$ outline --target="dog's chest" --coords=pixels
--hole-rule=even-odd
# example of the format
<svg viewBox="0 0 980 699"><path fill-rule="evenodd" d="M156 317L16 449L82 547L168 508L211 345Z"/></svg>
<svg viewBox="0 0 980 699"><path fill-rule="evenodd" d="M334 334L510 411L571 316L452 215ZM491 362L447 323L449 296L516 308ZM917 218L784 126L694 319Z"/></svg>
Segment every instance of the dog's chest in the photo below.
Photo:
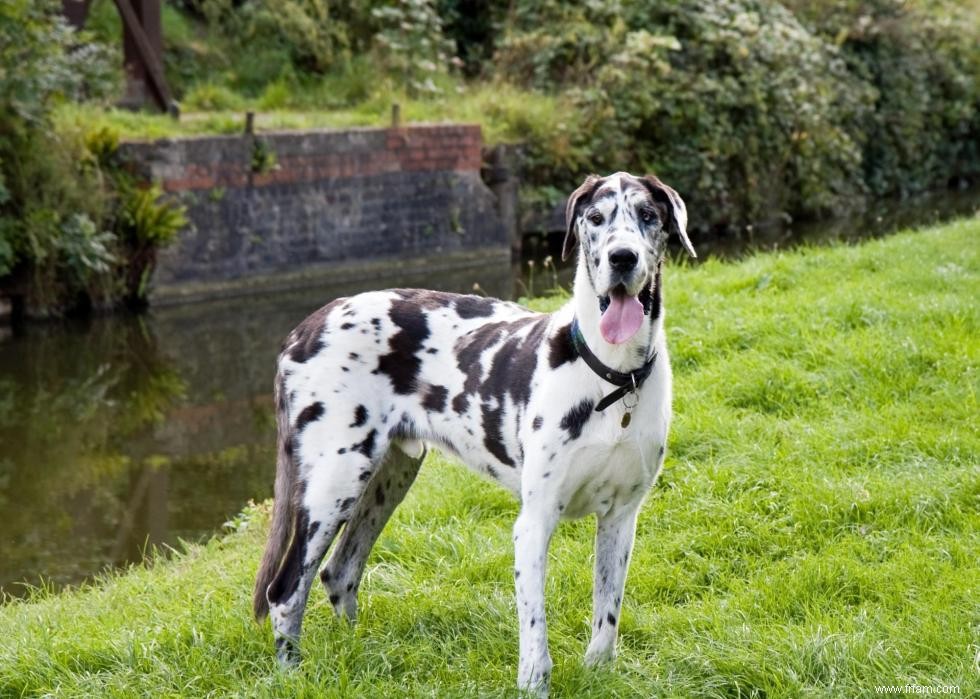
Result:
<svg viewBox="0 0 980 699"><path fill-rule="evenodd" d="M656 480L662 459L667 427L660 407L652 405L643 410L634 411L634 419L626 430L621 425L621 412L610 408L608 414L596 414L593 429L583 435L583 439L564 454L564 473L559 482L560 498L564 504L563 517L574 518L593 513L602 515L634 503L643 497Z"/></svg>

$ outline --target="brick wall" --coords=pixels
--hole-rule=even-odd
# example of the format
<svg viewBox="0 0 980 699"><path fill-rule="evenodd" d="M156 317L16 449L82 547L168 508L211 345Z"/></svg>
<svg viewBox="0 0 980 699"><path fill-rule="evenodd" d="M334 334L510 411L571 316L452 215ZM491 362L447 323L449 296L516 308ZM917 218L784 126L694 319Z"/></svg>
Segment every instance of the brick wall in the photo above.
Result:
<svg viewBox="0 0 980 699"><path fill-rule="evenodd" d="M166 192L186 205L191 224L175 245L161 252L151 295L153 302L199 299L357 279L376 279L379 286L401 283L405 275L415 273L421 285L438 286L438 273L508 265L510 236L500 218L496 198L480 179L482 140L479 126L444 125L338 131L313 131L175 139L123 144L122 155L141 178L160 182ZM256 157L261 153L274 154L274 167L268 167L269 158Z"/></svg>

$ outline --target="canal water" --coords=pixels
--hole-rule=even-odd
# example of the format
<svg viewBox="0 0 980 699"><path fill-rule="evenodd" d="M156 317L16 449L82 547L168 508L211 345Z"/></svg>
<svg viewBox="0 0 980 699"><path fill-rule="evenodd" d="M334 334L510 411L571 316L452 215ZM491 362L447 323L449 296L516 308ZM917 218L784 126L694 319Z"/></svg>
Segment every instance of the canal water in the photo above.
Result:
<svg viewBox="0 0 980 699"><path fill-rule="evenodd" d="M271 392L275 356L282 338L311 311L335 297L365 290L368 286L324 287L301 292L155 309L141 316L119 315L0 328L0 589L5 596L23 596L27 585L45 584L57 588L82 582L102 570L140 561L152 548L178 546L181 540L199 541L213 535L249 501L270 497L274 472L274 421ZM810 241L825 243L886 234L899 226L923 224L976 212L980 193L976 191L881 206L857 217L814 226L747 231L740 237L697 240L701 256L738 256L749 250L791 246ZM427 286L440 289L510 296L545 291L555 282L568 285L570 270L542 271L541 259L560 248L560 235L530 240L525 253L538 258L535 264L482 270L430 281ZM395 274L384 286L400 285Z"/></svg>

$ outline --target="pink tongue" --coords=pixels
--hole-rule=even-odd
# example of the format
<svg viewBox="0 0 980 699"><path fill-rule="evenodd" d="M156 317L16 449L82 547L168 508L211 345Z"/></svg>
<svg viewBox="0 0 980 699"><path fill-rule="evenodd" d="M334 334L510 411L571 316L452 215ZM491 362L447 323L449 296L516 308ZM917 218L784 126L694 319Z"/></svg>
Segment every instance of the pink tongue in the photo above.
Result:
<svg viewBox="0 0 980 699"><path fill-rule="evenodd" d="M640 301L634 296L612 295L608 307L602 315L600 322L600 330L603 337L607 342L614 344L620 344L627 341L635 335L643 321L643 307Z"/></svg>

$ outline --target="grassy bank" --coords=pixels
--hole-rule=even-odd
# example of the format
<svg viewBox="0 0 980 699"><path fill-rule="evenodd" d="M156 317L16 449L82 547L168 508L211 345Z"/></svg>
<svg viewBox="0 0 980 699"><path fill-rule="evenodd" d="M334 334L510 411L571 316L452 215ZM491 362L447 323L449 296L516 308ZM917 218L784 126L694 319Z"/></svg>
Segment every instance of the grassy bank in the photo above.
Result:
<svg viewBox="0 0 980 699"><path fill-rule="evenodd" d="M675 371L675 419L664 476L643 510L621 624L620 658L611 669L583 669L591 593L592 521L564 523L552 544L548 598L556 696L866 696L878 685L958 685L964 697L980 690L974 658L980 643L980 605L977 594L980 511L976 390L979 220L975 219L853 247L761 255L737 264L708 263L698 268L671 268L665 276L669 335ZM266 507L250 510L228 535L76 592L17 601L0 608L0 696L59 695L513 696L517 641L511 574L510 528L518 506L504 493L434 456L375 548L361 591L361 619L353 628L333 618L321 589L314 590L304 638L305 660L296 672L280 673L274 664L270 631L250 621L249 594L265 528ZM534 302L543 309L560 303L553 299Z"/></svg>

